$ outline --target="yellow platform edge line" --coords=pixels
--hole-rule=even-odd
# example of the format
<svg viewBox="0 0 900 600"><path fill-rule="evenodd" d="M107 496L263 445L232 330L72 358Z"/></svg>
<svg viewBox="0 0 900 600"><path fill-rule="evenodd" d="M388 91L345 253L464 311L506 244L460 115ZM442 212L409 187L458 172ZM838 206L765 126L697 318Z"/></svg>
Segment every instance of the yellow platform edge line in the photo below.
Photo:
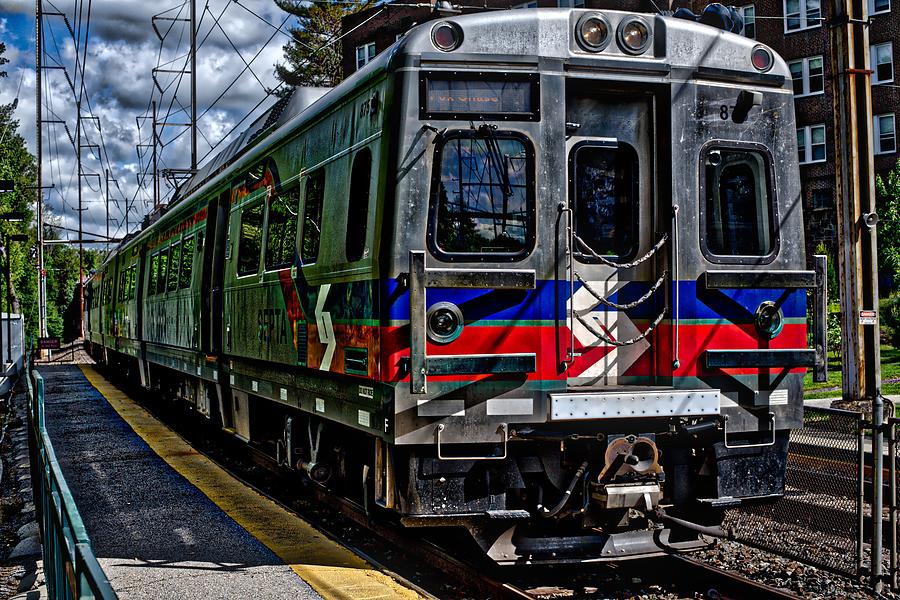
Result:
<svg viewBox="0 0 900 600"><path fill-rule="evenodd" d="M379 598L419 599L423 596L375 568L349 549L321 533L305 520L286 510L270 499L248 487L192 447L182 438L109 382L91 365L80 365L87 380L142 439L172 468L205 495L231 518L272 551L326 600L373 600Z"/></svg>

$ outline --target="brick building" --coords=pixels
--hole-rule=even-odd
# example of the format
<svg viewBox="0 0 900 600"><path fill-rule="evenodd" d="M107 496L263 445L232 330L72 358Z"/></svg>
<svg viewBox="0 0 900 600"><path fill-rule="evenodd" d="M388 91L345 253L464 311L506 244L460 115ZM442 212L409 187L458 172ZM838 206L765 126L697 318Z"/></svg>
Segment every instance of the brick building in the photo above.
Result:
<svg viewBox="0 0 900 600"><path fill-rule="evenodd" d="M821 242L832 248L836 237L834 186L834 124L832 106L832 76L829 33L830 3L819 0L758 0L739 7L745 18L744 34L770 46L785 58L794 76L798 147L807 231L808 250L812 251ZM884 176L898 160L897 115L900 110L900 78L895 85L895 65L900 56L900 0L872 0L867 0L871 19L870 32L874 126L875 172ZM343 22L343 72L349 75L391 45L412 26L441 16L430 7L382 4L345 18ZM591 0L532 0L523 3L517 0L486 0L488 9L570 6L603 9L631 10L652 13L665 4L662 0ZM693 0L676 1L671 7L687 6L699 13L708 2ZM466 8L465 3L456 2L463 5L462 13L485 10L481 7Z"/></svg>

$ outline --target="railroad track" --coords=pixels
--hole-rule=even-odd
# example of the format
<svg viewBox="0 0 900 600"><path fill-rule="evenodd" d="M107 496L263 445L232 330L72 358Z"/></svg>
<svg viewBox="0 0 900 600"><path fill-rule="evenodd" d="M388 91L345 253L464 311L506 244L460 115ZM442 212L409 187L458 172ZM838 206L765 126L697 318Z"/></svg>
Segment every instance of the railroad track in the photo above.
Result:
<svg viewBox="0 0 900 600"><path fill-rule="evenodd" d="M308 521L329 537L348 547L374 566L427 598L479 597L497 600L568 598L580 597L588 590L610 591L603 584L626 585L629 595L642 593L635 586L646 588L655 585L690 598L699 597L723 599L789 599L797 596L683 555L673 555L662 558L630 561L613 565L595 564L547 566L498 567L461 559L450 549L422 535L422 530L408 530L385 516L368 514L364 506L349 499L337 496L314 484L298 489L296 478L291 484L262 452L217 432L191 427L185 415L196 416L189 411L148 399L141 391L127 385L128 394L203 454L226 470L242 483ZM347 522L359 529L365 536L348 535ZM375 552L362 541L366 538L379 540ZM385 557L381 551L389 547L391 557ZM452 590L447 589L447 582L455 582ZM397 553L405 558L397 561ZM440 588L440 594L431 591Z"/></svg>

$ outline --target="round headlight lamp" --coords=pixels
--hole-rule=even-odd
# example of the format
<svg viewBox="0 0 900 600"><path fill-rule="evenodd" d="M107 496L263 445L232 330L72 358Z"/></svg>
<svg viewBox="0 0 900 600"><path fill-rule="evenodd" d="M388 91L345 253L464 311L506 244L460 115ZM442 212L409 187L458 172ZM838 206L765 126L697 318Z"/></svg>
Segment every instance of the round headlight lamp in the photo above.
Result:
<svg viewBox="0 0 900 600"><path fill-rule="evenodd" d="M576 40L583 49L593 52L599 52L606 48L611 39L611 28L608 22L604 16L599 14L586 14L578 22L576 28Z"/></svg>
<svg viewBox="0 0 900 600"><path fill-rule="evenodd" d="M773 339L781 333L784 325L784 318L783 313L779 307L772 301L766 301L761 303L757 309L755 317L755 325L760 335L768 339Z"/></svg>
<svg viewBox="0 0 900 600"><path fill-rule="evenodd" d="M633 17L622 21L619 26L617 32L617 36L619 45L622 50L630 54L641 54L649 47L651 35L649 26L640 18Z"/></svg>
<svg viewBox="0 0 900 600"><path fill-rule="evenodd" d="M426 315L426 330L429 339L435 343L444 344L451 342L458 338L462 331L464 326L463 317L459 307L454 304L447 302L438 302L429 308Z"/></svg>
<svg viewBox="0 0 900 600"><path fill-rule="evenodd" d="M434 45L439 49L446 52L452 51L458 48L461 44L463 40L463 33L461 28L453 22L446 21L436 24L432 30L432 40Z"/></svg>

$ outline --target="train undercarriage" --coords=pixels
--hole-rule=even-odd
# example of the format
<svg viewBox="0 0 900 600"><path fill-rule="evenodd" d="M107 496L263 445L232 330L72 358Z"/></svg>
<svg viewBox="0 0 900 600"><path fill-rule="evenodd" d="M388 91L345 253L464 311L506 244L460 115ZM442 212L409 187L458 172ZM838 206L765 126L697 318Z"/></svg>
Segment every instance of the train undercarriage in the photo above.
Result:
<svg viewBox="0 0 900 600"><path fill-rule="evenodd" d="M726 447L718 419L695 418L626 420L571 423L563 430L550 424L511 424L506 444L456 444L439 457L435 446L389 444L383 439L264 398L232 391L172 369L151 365L142 382L137 362L118 353L93 353L98 360L113 366L131 381L157 391L161 399L182 402L207 419L211 427L224 430L267 457L278 468L364 506L367 511L389 511L409 528L463 528L492 562L503 564L611 561L702 549L728 533L720 527L725 509L743 503L778 497L783 489L788 432L777 432L774 444L754 444L752 439L733 441Z"/></svg>

